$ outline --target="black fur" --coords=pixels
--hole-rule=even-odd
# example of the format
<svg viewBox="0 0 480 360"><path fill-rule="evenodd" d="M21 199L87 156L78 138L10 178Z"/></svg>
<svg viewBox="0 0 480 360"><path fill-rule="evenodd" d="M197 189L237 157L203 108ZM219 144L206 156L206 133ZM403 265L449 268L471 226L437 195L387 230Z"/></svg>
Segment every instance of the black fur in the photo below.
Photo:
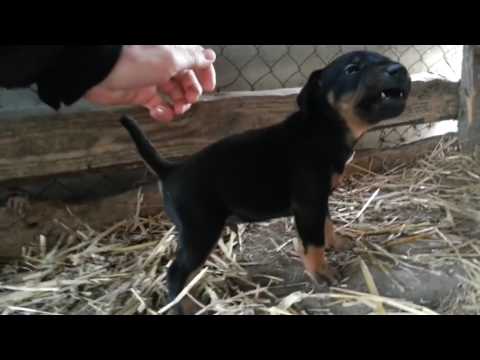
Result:
<svg viewBox="0 0 480 360"><path fill-rule="evenodd" d="M168 284L171 299L175 298L184 286L189 276L202 265L215 245L227 220L234 217L243 222L252 222L293 215L305 249L312 247L324 248L325 242L324 227L329 215L328 199L332 190L331 181L333 174L343 174L346 161L351 157L356 136L352 128L353 120L346 113L356 115L356 125L362 124L365 128L382 120L399 115L404 109L410 88L410 79L404 67L393 69L395 63L380 55L368 52L354 52L342 56L323 69L313 72L297 99L299 109L280 124L228 137L206 148L182 163L171 164L162 160L132 119L126 117L121 121L129 131L143 158L162 180L166 212L179 229L179 249L175 260L168 272ZM384 89L394 97L385 102L380 98ZM401 92L403 97L395 98Z"/></svg>
<svg viewBox="0 0 480 360"><path fill-rule="evenodd" d="M151 143L145 136L144 134L133 119L126 117L122 117L120 121L122 125L126 128L132 138L135 142L139 153L142 158L154 173L158 176L160 180L164 180L170 173L174 167L171 163L160 158L160 157Z"/></svg>

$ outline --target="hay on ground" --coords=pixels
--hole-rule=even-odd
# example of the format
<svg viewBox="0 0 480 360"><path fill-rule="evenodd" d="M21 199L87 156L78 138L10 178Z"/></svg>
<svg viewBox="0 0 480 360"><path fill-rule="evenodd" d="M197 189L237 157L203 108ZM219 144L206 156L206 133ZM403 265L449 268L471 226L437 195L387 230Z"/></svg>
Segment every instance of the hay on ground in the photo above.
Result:
<svg viewBox="0 0 480 360"><path fill-rule="evenodd" d="M412 269L426 267L434 269L448 262L464 264L467 289L463 298L455 301L456 313L480 313L480 166L477 161L460 153L455 139L441 141L434 151L410 166L403 164L377 174L368 169L352 177L345 186L335 193L331 201L332 215L340 235L351 237L355 242L355 248L342 256L343 264L361 261L361 270L369 290L365 293L343 288L333 288L325 293L298 291L283 297L277 297L271 289L284 279L265 274L268 283L261 286L251 279L245 264L238 260L249 232L255 230L247 225L240 226L237 232L226 230L217 248L189 286L179 299L187 298L197 306L197 314L308 314L306 310L296 306L304 300L315 298L347 306L358 303L368 306L373 314L435 314L439 312L404 300L388 298L379 294L373 277L363 258L372 261L387 273L393 264ZM46 249L46 237L40 237L38 246L25 249L22 259L2 267L0 274L0 313L5 314L147 314L152 315L168 313L169 306L166 295L166 271L176 250L176 230L163 214L147 218L138 217L139 210L133 216L106 229L92 229L86 224L82 229L70 229L64 225L68 236L51 249ZM285 238L283 242L274 241L278 252L293 247L297 239ZM430 250L416 250L415 244L431 244ZM401 246L410 248L407 255L393 251ZM285 227L292 227L292 219L284 219ZM139 209L142 196L139 191Z"/></svg>

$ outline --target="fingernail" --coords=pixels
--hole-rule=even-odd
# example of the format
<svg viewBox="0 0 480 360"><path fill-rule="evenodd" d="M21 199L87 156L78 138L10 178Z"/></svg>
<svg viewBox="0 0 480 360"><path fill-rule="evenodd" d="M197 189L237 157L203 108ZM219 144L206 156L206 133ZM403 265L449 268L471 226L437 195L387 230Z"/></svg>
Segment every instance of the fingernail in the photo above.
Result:
<svg viewBox="0 0 480 360"><path fill-rule="evenodd" d="M211 49L205 49L203 52L203 53L205 57L208 61L212 61L212 62L216 60L216 53Z"/></svg>
<svg viewBox="0 0 480 360"><path fill-rule="evenodd" d="M180 104L175 106L175 114L178 115L182 115L186 112L191 108L191 104Z"/></svg>
<svg viewBox="0 0 480 360"><path fill-rule="evenodd" d="M161 107L157 107L152 110L151 115L155 120L162 122L168 122L171 120L165 108Z"/></svg>

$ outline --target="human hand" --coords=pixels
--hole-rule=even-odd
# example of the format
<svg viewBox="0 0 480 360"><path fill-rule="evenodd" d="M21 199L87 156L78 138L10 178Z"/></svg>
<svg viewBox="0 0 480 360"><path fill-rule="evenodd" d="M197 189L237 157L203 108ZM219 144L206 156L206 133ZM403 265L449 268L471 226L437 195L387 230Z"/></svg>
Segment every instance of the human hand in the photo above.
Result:
<svg viewBox="0 0 480 360"><path fill-rule="evenodd" d="M101 105L140 105L148 108L152 117L157 120L164 121L170 121L175 117L188 111L193 104L198 101L203 92L213 92L216 85L216 76L213 64L216 58L214 51L197 45L127 45L123 47L121 55L117 63L109 75L105 80L88 91L84 98L94 103ZM160 94L167 96L170 101L166 101Z"/></svg>

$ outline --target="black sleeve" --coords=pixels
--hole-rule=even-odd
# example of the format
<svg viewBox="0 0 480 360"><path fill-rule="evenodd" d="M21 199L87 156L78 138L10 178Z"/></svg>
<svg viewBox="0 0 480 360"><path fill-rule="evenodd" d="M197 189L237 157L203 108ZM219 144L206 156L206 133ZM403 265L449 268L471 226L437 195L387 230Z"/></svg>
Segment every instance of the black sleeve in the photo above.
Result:
<svg viewBox="0 0 480 360"><path fill-rule="evenodd" d="M21 87L37 84L40 98L47 104L56 109L60 108L61 104L71 105L82 97L86 91L106 78L118 60L122 47L121 45L98 46L92 45L78 46L52 45L32 45L28 46L0 46L0 86L8 88Z"/></svg>

